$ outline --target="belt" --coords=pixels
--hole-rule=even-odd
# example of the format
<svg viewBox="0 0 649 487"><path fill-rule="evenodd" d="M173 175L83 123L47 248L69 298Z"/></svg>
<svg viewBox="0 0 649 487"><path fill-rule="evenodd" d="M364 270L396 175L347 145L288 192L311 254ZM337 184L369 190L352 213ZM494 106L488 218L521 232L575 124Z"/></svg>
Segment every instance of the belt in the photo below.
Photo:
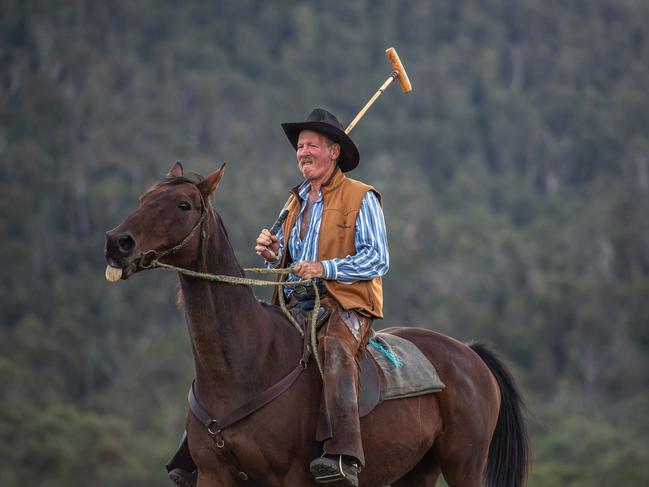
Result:
<svg viewBox="0 0 649 487"><path fill-rule="evenodd" d="M297 301L313 301L315 298L315 293L314 289L312 285L298 285L292 287L293 291L290 296L294 297ZM327 293L326 289L321 282L316 284L320 298L321 297L325 296Z"/></svg>

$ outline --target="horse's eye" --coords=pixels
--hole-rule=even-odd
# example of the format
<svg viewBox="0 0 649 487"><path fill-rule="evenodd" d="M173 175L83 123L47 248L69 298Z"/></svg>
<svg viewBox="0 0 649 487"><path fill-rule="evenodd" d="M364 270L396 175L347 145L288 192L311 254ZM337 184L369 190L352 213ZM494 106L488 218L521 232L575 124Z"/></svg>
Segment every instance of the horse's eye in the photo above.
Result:
<svg viewBox="0 0 649 487"><path fill-rule="evenodd" d="M187 211L191 209L191 205L187 202L182 202L178 204L178 206L179 208L184 211Z"/></svg>

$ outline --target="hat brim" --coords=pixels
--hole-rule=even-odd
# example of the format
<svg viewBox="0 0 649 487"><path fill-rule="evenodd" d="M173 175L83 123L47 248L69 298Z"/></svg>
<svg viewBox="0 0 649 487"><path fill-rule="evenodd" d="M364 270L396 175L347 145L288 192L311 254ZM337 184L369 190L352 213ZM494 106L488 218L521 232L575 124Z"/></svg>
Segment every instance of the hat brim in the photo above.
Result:
<svg viewBox="0 0 649 487"><path fill-rule="evenodd" d="M311 130L322 134L328 137L334 142L339 144L341 148L341 152L338 161L338 165L343 172L347 172L352 170L358 166L359 162L359 152L356 146L348 135L343 131L327 123L315 121L311 122L281 123L282 127L286 135L293 147L297 150L297 144L300 132L304 130Z"/></svg>

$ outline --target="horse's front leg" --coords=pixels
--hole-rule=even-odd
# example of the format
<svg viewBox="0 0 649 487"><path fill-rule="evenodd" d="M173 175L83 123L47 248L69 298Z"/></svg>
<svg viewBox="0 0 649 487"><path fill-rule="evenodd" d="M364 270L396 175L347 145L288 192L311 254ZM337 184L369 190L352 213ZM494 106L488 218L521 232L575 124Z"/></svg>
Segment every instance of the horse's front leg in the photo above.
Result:
<svg viewBox="0 0 649 487"><path fill-rule="evenodd" d="M197 487L232 487L240 485L240 480L233 471L233 467L226 461L223 455L223 451L219 448L213 438L206 434L203 427L196 428L195 422L188 422L188 440L191 456L197 467L198 476L197 483Z"/></svg>

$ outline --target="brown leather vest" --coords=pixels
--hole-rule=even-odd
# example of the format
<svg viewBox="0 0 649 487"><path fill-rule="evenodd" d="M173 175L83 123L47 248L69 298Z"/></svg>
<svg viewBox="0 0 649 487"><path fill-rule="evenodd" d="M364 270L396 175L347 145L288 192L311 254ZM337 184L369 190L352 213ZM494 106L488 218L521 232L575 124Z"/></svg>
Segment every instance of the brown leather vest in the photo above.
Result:
<svg viewBox="0 0 649 487"><path fill-rule="evenodd" d="M321 187L323 202L323 209L318 244L318 257L319 261L343 257L356 254L355 241L355 224L363 198L368 191L374 191L380 201L380 194L371 186L347 177L337 168L330 181ZM328 291L344 309L361 309L375 318L382 318L382 279L378 277L371 280L358 281L352 284L344 284L331 280L323 280L325 286ZM284 252L280 267L287 267L292 260L288 251L288 239L299 214L301 201L296 187L291 190L291 195L285 207L290 211L282 227L284 239ZM274 292L272 303L278 304L277 292Z"/></svg>

